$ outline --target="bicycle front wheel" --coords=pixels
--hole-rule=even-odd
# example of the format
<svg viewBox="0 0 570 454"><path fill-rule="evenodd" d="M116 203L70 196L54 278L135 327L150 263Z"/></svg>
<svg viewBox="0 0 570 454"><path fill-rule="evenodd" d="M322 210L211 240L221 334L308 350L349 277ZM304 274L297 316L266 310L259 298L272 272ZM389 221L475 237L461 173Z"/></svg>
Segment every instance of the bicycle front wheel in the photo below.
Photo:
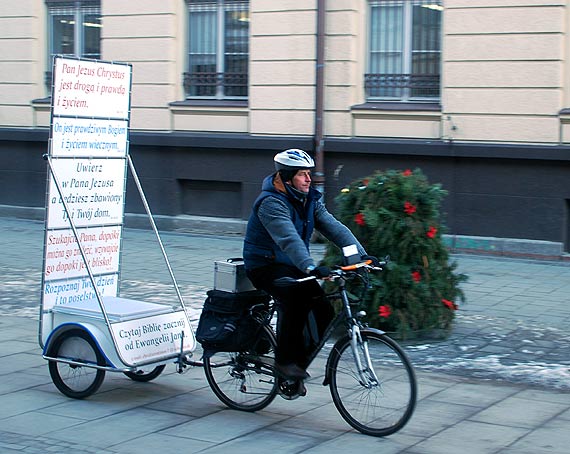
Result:
<svg viewBox="0 0 570 454"><path fill-rule="evenodd" d="M277 382L271 370L274 363L274 354L276 342L274 333L269 327L263 326L254 345L248 351L240 352L218 352L210 357L204 359L204 369L207 380L213 392L224 404L233 409L252 412L263 409L273 401L278 391Z"/></svg>
<svg viewBox="0 0 570 454"><path fill-rule="evenodd" d="M330 389L333 401L341 416L353 427L364 434L381 437L395 433L407 423L414 411L417 395L417 383L411 363L399 345L389 337L377 331L364 329L361 332L362 341L357 343L355 352L351 346L351 341L348 336L338 341L330 354L329 365ZM366 361L368 354L370 361Z"/></svg>

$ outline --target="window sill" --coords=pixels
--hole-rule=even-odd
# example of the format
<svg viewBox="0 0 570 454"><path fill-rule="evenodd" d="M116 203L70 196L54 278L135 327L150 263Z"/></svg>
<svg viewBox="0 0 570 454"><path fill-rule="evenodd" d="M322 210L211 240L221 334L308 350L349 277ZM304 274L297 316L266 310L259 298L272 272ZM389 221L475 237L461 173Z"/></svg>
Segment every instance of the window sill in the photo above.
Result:
<svg viewBox="0 0 570 454"><path fill-rule="evenodd" d="M176 109L209 107L212 108L248 108L248 100L201 100L195 99L197 100L192 100L178 101L169 103L169 107Z"/></svg>
<svg viewBox="0 0 570 454"><path fill-rule="evenodd" d="M416 120L433 122L436 121L441 121L441 106L436 103L407 103L385 102L370 102L362 104L351 106L351 111L352 117L356 120L384 119L395 120Z"/></svg>
<svg viewBox="0 0 570 454"><path fill-rule="evenodd" d="M367 102L362 104L351 106L351 110L356 111L388 111L413 112L424 111L435 112L433 111L441 112L441 105L438 103L405 102Z"/></svg>
<svg viewBox="0 0 570 454"><path fill-rule="evenodd" d="M33 127L44 128L50 127L51 121L51 116L52 100L51 96L46 96L48 97L34 99L30 102L32 110L33 120Z"/></svg>
<svg viewBox="0 0 570 454"><path fill-rule="evenodd" d="M563 123L570 123L570 108L565 108L561 110L560 109L559 115L560 121Z"/></svg>
<svg viewBox="0 0 570 454"><path fill-rule="evenodd" d="M45 107L47 105L49 108L51 105L51 96L46 96L48 97L33 99L31 102L32 106L43 107Z"/></svg>

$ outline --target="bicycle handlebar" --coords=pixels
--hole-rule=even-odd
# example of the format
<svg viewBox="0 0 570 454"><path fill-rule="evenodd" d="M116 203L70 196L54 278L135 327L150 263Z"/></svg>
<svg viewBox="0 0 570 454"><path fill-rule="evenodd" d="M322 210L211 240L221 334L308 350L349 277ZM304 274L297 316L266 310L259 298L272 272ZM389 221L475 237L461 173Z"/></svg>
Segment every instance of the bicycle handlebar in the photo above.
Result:
<svg viewBox="0 0 570 454"><path fill-rule="evenodd" d="M379 261L377 265L373 265L373 261L369 259L355 264L353 264L344 266L340 266L337 268L344 272L353 271L361 268L365 268L371 271L379 271L383 270L383 267L387 264L387 260Z"/></svg>
<svg viewBox="0 0 570 454"><path fill-rule="evenodd" d="M349 273L349 272L364 268L370 271L382 271L387 262L383 261L379 262L378 266L373 266L371 260L368 260L351 265L341 266L337 267L331 270L331 274L328 276L320 279L332 279L339 278ZM315 276L309 276L296 279L288 276L276 279L273 283L277 286L283 287L319 279Z"/></svg>

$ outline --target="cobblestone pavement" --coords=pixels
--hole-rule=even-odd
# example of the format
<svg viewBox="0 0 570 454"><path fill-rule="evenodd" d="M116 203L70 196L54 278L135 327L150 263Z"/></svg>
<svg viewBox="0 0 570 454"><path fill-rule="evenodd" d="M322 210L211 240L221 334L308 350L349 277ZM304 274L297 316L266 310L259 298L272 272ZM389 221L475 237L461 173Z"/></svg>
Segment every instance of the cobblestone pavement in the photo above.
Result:
<svg viewBox="0 0 570 454"><path fill-rule="evenodd" d="M171 366L152 383L135 383L120 374L107 374L101 389L87 400L66 399L54 388L37 342L37 337L43 245L43 223L0 218L0 433L0 453L135 453L215 452L251 453L275 450L286 453L323 453L355 451L407 454L485 453L496 454L565 454L570 443L570 367L570 265L566 263L455 255L459 270L470 277L463 286L467 301L459 309L451 336L441 340L420 340L404 343L418 374L420 397L411 423L395 435L382 439L366 437L350 429L334 409L327 388L321 387L324 352L311 367L312 379L307 382L308 397L289 402L279 398L265 410L253 414L230 411L216 400L199 368L191 368L185 375L177 375ZM206 291L213 286L213 261L241 255L241 238L169 233L161 235L191 319L196 322ZM125 228L121 272L121 296L161 302L177 298L152 232ZM322 254L323 246L315 245L316 255Z"/></svg>
<svg viewBox="0 0 570 454"><path fill-rule="evenodd" d="M470 280L462 286L467 300L458 312L452 333L447 339L438 341L423 340L406 343L407 350L417 368L480 378L533 384L546 387L570 390L570 334L567 328L570 324L570 263L550 262L462 255L456 255L451 258L458 262L458 271L467 274ZM43 243L43 223L5 219L0 221L3 233L0 263L0 314L6 314L38 317ZM161 237L184 300L189 309L191 320L197 321L207 290L213 286L213 261L241 255L241 238L205 236L165 232ZM155 237L151 231L124 229L121 294L126 297L159 302L176 299L176 294ZM314 245L318 257L322 252L322 246Z"/></svg>

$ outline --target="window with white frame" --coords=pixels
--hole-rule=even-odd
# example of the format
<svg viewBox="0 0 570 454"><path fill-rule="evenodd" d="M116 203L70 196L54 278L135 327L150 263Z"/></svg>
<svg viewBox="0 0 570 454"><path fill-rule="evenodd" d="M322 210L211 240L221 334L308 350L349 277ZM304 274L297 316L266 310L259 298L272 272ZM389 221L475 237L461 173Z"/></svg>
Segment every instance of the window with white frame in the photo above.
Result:
<svg viewBox="0 0 570 454"><path fill-rule="evenodd" d="M101 20L100 1L63 1L45 0L48 7L49 25L49 48L50 56L61 55L97 59L101 57L100 48Z"/></svg>
<svg viewBox="0 0 570 454"><path fill-rule="evenodd" d="M49 90L51 86L51 67L53 56L60 55L93 59L99 59L101 55L100 37L102 24L99 0L79 1L45 0L48 11L48 35L49 68L46 74L46 84Z"/></svg>
<svg viewBox="0 0 570 454"><path fill-rule="evenodd" d="M188 72L184 73L184 86L187 99L217 99L221 100L232 99L247 99L248 93L249 31L249 0L187 0L189 14L188 29Z"/></svg>
<svg viewBox="0 0 570 454"><path fill-rule="evenodd" d="M431 102L438 102L440 97L441 35L441 24L443 8L441 0L369 0L369 11L368 68L365 77L366 101Z"/></svg>

